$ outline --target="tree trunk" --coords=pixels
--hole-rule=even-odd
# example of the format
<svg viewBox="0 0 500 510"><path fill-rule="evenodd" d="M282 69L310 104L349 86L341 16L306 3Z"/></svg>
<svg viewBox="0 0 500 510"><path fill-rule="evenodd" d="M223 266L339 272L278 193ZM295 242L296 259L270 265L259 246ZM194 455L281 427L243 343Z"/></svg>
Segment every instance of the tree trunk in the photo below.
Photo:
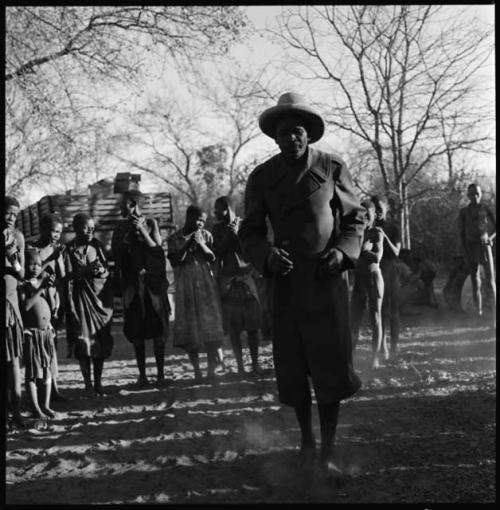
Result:
<svg viewBox="0 0 500 510"><path fill-rule="evenodd" d="M401 236L401 247L405 249L411 249L409 208L407 192L407 185L403 177L398 184L398 191L400 202L400 219L399 217Z"/></svg>

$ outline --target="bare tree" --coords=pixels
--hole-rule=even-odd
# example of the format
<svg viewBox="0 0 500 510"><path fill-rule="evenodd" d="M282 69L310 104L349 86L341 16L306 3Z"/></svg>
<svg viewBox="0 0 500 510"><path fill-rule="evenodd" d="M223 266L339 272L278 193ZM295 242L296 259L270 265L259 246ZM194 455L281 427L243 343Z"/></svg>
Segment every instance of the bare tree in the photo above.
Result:
<svg viewBox="0 0 500 510"><path fill-rule="evenodd" d="M446 15L442 8L430 5L366 6L316 6L285 9L281 17L278 31L274 34L297 52L300 71L306 79L314 79L325 84L330 94L323 108L330 124L356 137L362 145L370 147L388 195L397 199L404 247L410 246L408 189L419 173L440 158L449 156L457 151L472 150L493 139L484 124L487 119L478 98L478 73L489 59L493 49L491 26L485 28L462 16L440 17Z"/></svg>
<svg viewBox="0 0 500 510"><path fill-rule="evenodd" d="M232 41L240 37L245 29L245 16L239 7L203 6L88 6L14 6L6 8L6 190L21 196L31 186L49 182L51 186L72 187L86 183L91 175L100 178L113 171L114 160L110 160L104 148L108 146L107 136L118 115L141 89L151 66L190 67L201 57L225 53Z"/></svg>

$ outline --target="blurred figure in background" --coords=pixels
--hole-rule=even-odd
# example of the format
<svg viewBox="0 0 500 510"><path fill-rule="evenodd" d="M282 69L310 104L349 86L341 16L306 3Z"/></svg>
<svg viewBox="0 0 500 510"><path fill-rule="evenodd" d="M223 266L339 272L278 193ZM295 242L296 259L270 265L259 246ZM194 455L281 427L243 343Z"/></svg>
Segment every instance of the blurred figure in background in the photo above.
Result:
<svg viewBox="0 0 500 510"><path fill-rule="evenodd" d="M389 208L386 200L375 195L372 200L375 205L376 217L375 222L375 226L381 228L384 240L383 245L383 254L380 265L384 282L384 296L382 306L382 323L383 333L385 337L389 324L390 334L390 356L393 360L397 354L399 339L400 328L399 305L399 290L400 284L396 264L396 260L399 255L401 247L401 236L398 227L387 218Z"/></svg>
<svg viewBox="0 0 500 510"><path fill-rule="evenodd" d="M113 309L113 295L110 276L102 245L94 236L95 227L93 219L85 213L78 213L73 218L74 239L67 243L65 253L66 286L64 295L68 345L70 352L79 362L86 390L89 395L102 395L104 391L102 385L102 375L104 360L112 354L113 338L111 332ZM91 361L93 366L94 386L91 380Z"/></svg>
<svg viewBox="0 0 500 510"><path fill-rule="evenodd" d="M115 226L112 239L112 252L115 263L115 277L121 290L123 306L124 335L133 346L139 372L136 388L139 389L150 385L146 375L146 357L145 348L146 340L152 339L157 372L157 386L161 387L170 384L171 380L165 378L164 371L165 344L169 329L170 305L168 299L168 282L166 272L166 260L158 224L155 219L143 217L142 210L145 200L144 194L137 190L129 190L124 193L120 204L122 217L126 218Z"/></svg>
<svg viewBox="0 0 500 510"><path fill-rule="evenodd" d="M187 353L194 370L194 375L197 382L202 380L199 355L202 350L207 350L207 377L213 381L217 373L225 373L222 346L224 334L220 298L211 265L216 259L213 249L213 239L211 233L203 228L206 221L206 213L196 206L191 205L187 208L184 226L168 238L168 257L174 270L175 290L174 346L184 349Z"/></svg>
<svg viewBox="0 0 500 510"><path fill-rule="evenodd" d="M28 246L38 249L42 260L42 274L47 276L54 275L54 285L49 286L46 290L49 304L51 311L51 324L55 332L54 342L56 350L56 354L53 359L52 374L52 378L51 401L55 402L68 400L59 393L57 382L58 373L57 350L57 330L63 326L63 313L64 307L61 306L61 294L63 290L63 283L65 275L64 260L64 246L60 241L63 228L63 223L61 218L55 214L46 214L40 220L40 234L37 240L33 244Z"/></svg>
<svg viewBox="0 0 500 510"><path fill-rule="evenodd" d="M262 371L259 366L258 355L259 344L258 331L262 323L262 313L258 291L253 274L256 273L251 264L244 259L240 242L237 235L240 219L235 214L228 197L223 196L216 200L214 206L214 214L217 221L212 230L214 246L214 252L217 258L218 273L217 278L221 297L224 325L224 330L229 336L237 364L238 373L241 375L245 373L243 362L241 338L241 332L246 331L252 366L252 372L256 375L261 375Z"/></svg>
<svg viewBox="0 0 500 510"><path fill-rule="evenodd" d="M21 366L23 354L24 333L22 319L20 311L17 291L19 280L24 279L24 258L25 244L23 234L14 226L20 210L20 204L14 197L6 196L4 200L4 215L2 225L5 252L3 277L4 281L5 303L5 360L7 368L7 401L8 407L12 414L12 421L18 428L24 428L24 421L21 414L21 398L22 394L21 381Z"/></svg>
<svg viewBox="0 0 500 510"><path fill-rule="evenodd" d="M384 292L384 283L380 267L380 263L383 253L383 235L380 227L374 227L375 213L375 206L372 201L367 200L360 203L365 209L366 225L360 257L354 271L354 285L351 300L351 330L353 338L353 350L357 344L361 322L367 299L372 330L372 368L377 369L380 364L380 356L383 350L384 358L388 359L389 353L385 337L382 328L382 304Z"/></svg>
<svg viewBox="0 0 500 510"><path fill-rule="evenodd" d="M496 324L495 316L496 310L496 289L492 248L492 243L496 236L496 226L495 219L490 209L481 202L482 193L479 184L471 183L467 189L467 195L470 204L459 211L459 232L465 265L470 273L473 293L473 299L477 315L481 317L483 313L483 302L481 292L481 278L480 271L483 266L487 285L490 289L493 314L493 325Z"/></svg>

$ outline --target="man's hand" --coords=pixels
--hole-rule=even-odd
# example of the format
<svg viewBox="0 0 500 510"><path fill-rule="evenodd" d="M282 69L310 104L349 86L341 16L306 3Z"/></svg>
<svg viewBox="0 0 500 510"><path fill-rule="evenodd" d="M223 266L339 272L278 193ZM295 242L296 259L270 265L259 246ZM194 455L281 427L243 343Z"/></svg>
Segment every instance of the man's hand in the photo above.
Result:
<svg viewBox="0 0 500 510"><path fill-rule="evenodd" d="M195 242L201 246L205 245L206 244L203 236L201 231L199 230L198 230L194 232L193 237L194 242Z"/></svg>
<svg viewBox="0 0 500 510"><path fill-rule="evenodd" d="M329 276L339 274L343 271L343 264L344 256L343 252L335 248L331 248L324 253L320 257L320 264L318 274L321 277Z"/></svg>
<svg viewBox="0 0 500 510"><path fill-rule="evenodd" d="M481 244L484 246L490 245L491 243L491 241L489 235L486 233L484 233L481 237Z"/></svg>
<svg viewBox="0 0 500 510"><path fill-rule="evenodd" d="M293 268L293 263L288 252L280 248L272 247L267 258L267 263L269 270L273 273L281 275L285 275L289 273Z"/></svg>

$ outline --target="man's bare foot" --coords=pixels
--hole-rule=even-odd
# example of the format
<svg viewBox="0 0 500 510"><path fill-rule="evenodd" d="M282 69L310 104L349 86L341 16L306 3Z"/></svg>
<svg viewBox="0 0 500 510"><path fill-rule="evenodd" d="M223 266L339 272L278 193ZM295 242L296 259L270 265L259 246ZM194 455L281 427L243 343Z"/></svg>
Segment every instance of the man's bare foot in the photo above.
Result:
<svg viewBox="0 0 500 510"><path fill-rule="evenodd" d="M49 416L40 410L36 410L34 414L35 414L35 418L39 420L45 421L49 420Z"/></svg>
<svg viewBox="0 0 500 510"><path fill-rule="evenodd" d="M173 379L162 377L158 377L156 381L155 386L158 388L162 388L170 386L173 384Z"/></svg>
<svg viewBox="0 0 500 510"><path fill-rule="evenodd" d="M316 446L316 442L313 436L311 438L302 441L300 446L299 457L299 467L310 468L311 464L315 459L317 450Z"/></svg>

